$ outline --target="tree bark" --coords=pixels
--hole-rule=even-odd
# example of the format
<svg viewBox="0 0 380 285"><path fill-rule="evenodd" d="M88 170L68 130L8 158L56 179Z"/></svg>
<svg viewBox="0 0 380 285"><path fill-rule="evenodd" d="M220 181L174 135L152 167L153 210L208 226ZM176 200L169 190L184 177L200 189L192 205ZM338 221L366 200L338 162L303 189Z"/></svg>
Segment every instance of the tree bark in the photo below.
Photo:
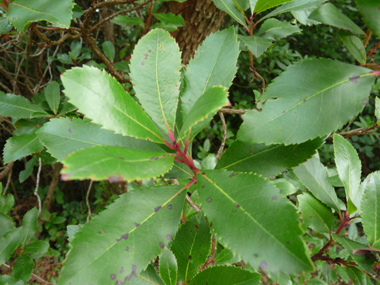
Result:
<svg viewBox="0 0 380 285"><path fill-rule="evenodd" d="M115 44L115 40L114 25L115 24L110 21L107 21L102 24L102 30L104 38L104 41L110 41L114 46ZM100 8L100 20L106 18L114 13L113 5L107 5Z"/></svg>
<svg viewBox="0 0 380 285"><path fill-rule="evenodd" d="M189 0L182 3L171 1L173 2L164 2L163 6L161 7L160 12L166 13L170 12L176 15L181 15L184 19L184 26L171 33L176 40L182 52L182 63L187 64L194 55L197 48L209 34L218 31L224 20L225 13L217 8L214 4L212 0Z"/></svg>

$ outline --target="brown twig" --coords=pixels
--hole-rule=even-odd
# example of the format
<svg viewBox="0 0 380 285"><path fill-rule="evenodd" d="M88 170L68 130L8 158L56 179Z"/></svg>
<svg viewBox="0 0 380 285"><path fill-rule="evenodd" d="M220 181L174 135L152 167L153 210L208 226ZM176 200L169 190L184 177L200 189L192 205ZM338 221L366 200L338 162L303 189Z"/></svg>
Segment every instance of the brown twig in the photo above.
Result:
<svg viewBox="0 0 380 285"><path fill-rule="evenodd" d="M37 174L37 178L36 187L34 193L34 194L37 198L38 202L38 216L40 216L41 212L42 209L40 195L39 197L38 191L40 179L40 175L42 166L42 161L40 156L39 159L39 165Z"/></svg>
<svg viewBox="0 0 380 285"><path fill-rule="evenodd" d="M219 161L220 159L224 149L227 137L227 128L223 112L218 112L219 115L222 122L223 128L223 136L221 145L217 153L216 157Z"/></svg>
<svg viewBox="0 0 380 285"><path fill-rule="evenodd" d="M191 200L190 195L189 197L186 193L186 200L188 203L197 213L201 211L201 209Z"/></svg>
<svg viewBox="0 0 380 285"><path fill-rule="evenodd" d="M372 130L376 129L378 126L377 122L375 125L371 127L366 129L362 128L360 128L348 131L346 132L342 132L338 134L342 135L345 138L350 138L357 135L363 135ZM333 139L333 135L332 135L327 138L329 139Z"/></svg>
<svg viewBox="0 0 380 285"><path fill-rule="evenodd" d="M378 42L368 51L366 55L368 56L366 57L370 57L373 53L374 54L376 50L380 47L380 41Z"/></svg>
<svg viewBox="0 0 380 285"><path fill-rule="evenodd" d="M220 112L228 114L237 114L241 115L245 114L248 110L240 109L222 108L218 111Z"/></svg>
<svg viewBox="0 0 380 285"><path fill-rule="evenodd" d="M0 181L3 180L11 171L14 163L13 161L9 163L5 166L4 170L0 173Z"/></svg>
<svg viewBox="0 0 380 285"><path fill-rule="evenodd" d="M364 40L363 43L364 47L366 48L370 39L372 35L372 30L368 29L367 34L367 35Z"/></svg>

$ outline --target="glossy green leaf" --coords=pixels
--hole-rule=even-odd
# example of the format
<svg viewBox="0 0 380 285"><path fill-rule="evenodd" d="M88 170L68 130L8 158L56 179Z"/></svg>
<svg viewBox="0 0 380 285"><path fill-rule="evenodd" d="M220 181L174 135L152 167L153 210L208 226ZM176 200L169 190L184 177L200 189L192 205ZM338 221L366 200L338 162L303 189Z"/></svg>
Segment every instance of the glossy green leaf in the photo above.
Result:
<svg viewBox="0 0 380 285"><path fill-rule="evenodd" d="M194 105L202 94L203 94L210 88L214 86L221 86L229 88L235 75L237 69L236 65L239 52L239 46L233 26L228 29L222 30L210 35L198 48L193 59L190 61L184 74L186 85L181 98L182 106L183 118L186 119ZM200 130L209 122L205 121L198 124L193 129L193 131Z"/></svg>
<svg viewBox="0 0 380 285"><path fill-rule="evenodd" d="M305 10L316 7L325 2L327 0L295 0L288 3L286 3L280 6L260 19L260 21L264 20L265 19L273 17L283 13L296 11Z"/></svg>
<svg viewBox="0 0 380 285"><path fill-rule="evenodd" d="M213 0L214 3L217 8L225 12L238 22L241 25L245 27L246 27L246 22L244 16L241 12L236 5L233 0Z"/></svg>
<svg viewBox="0 0 380 285"><path fill-rule="evenodd" d="M360 27L359 27L351 20L332 4L330 3L325 3L310 14L309 18L320 22L327 25L333 26L340 29L347 30L357 34L364 34Z"/></svg>
<svg viewBox="0 0 380 285"><path fill-rule="evenodd" d="M215 263L216 265L220 265L224 264L231 263L230 261L234 258L234 254L229 250L230 249L224 248L221 252L214 257Z"/></svg>
<svg viewBox="0 0 380 285"><path fill-rule="evenodd" d="M19 182L22 183L33 173L34 166L37 160L37 158L38 157L34 156L27 162L25 166L25 170L21 171L19 174Z"/></svg>
<svg viewBox="0 0 380 285"><path fill-rule="evenodd" d="M2 264L6 262L6 261L21 242L21 231L22 231L21 227L19 227L5 234L4 236L0 237L0 264Z"/></svg>
<svg viewBox="0 0 380 285"><path fill-rule="evenodd" d="M132 278L123 283L123 285L153 285L165 285L155 268L151 263L146 269L139 274L138 274L136 278Z"/></svg>
<svg viewBox="0 0 380 285"><path fill-rule="evenodd" d="M285 179L282 178L273 180L272 181L275 186L275 187L279 189L281 194L285 196L287 196L293 194L297 191L296 187L291 183Z"/></svg>
<svg viewBox="0 0 380 285"><path fill-rule="evenodd" d="M338 199L334 189L329 181L328 176L327 170L317 158L313 157L306 162L299 166L294 168L294 172L300 180L310 192L312 192L314 196L322 202L336 211L340 214L340 208L338 203Z"/></svg>
<svg viewBox="0 0 380 285"><path fill-rule="evenodd" d="M72 16L72 9L74 5L74 1L70 0L61 0L51 5L50 0L17 0L10 3L8 7L7 17L12 25L20 32L22 32L33 22L44 20L49 22L60 28L69 28Z"/></svg>
<svg viewBox="0 0 380 285"><path fill-rule="evenodd" d="M9 211L13 206L15 202L13 195L9 194L5 196L0 194L0 213L7 214Z"/></svg>
<svg viewBox="0 0 380 285"><path fill-rule="evenodd" d="M40 140L47 148L50 153L60 161L62 160L70 154L81 149L97 145L101 145L118 146L131 149L137 149L150 151L163 152L161 148L155 144L155 143L131 137L126 137L107 130L102 129L100 126L92 123L87 119L71 118L61 118L57 119L52 119L37 131Z"/></svg>
<svg viewBox="0 0 380 285"><path fill-rule="evenodd" d="M380 38L380 4L378 1L370 0L355 0L356 3L362 15L363 20L368 28L370 28L375 35L379 38Z"/></svg>
<svg viewBox="0 0 380 285"><path fill-rule="evenodd" d="M239 39L242 40L247 47L252 53L256 58L260 57L267 49L272 43L272 40L257 36L240 36L239 34Z"/></svg>
<svg viewBox="0 0 380 285"><path fill-rule="evenodd" d="M177 283L177 261L172 251L165 247L159 258L159 270L161 278L162 278L166 285L176 285Z"/></svg>
<svg viewBox="0 0 380 285"><path fill-rule="evenodd" d="M183 123L182 127L178 135L178 139L187 138L191 141L195 136L198 133L199 129L193 127L199 123L203 121L209 122L219 109L229 103L228 98L228 93L225 87L211 87L196 101ZM190 132L190 135L187 134Z"/></svg>
<svg viewBox="0 0 380 285"><path fill-rule="evenodd" d="M366 279L366 275L362 270L357 267L352 266L348 266L346 269L349 277L353 282L354 285L370 285L372 284L367 284Z"/></svg>
<svg viewBox="0 0 380 285"><path fill-rule="evenodd" d="M336 234L332 234L333 239L345 248L349 253L357 264L363 269L368 272L371 272L373 266L375 262L376 261L367 257L356 253L354 255L353 252L354 250L364 248L362 247L366 247L362 244Z"/></svg>
<svg viewBox="0 0 380 285"><path fill-rule="evenodd" d="M255 143L263 143L268 144L279 143L290 144L299 143L317 137L321 137L336 130L362 110L367 103L371 88L376 75L368 69L327 59L309 59L290 66L268 86L264 94L259 98L263 101L269 99L278 98L274 100L268 100L263 107L262 111L252 110L243 115L244 121L237 135L239 140ZM348 95L351 100L346 100Z"/></svg>
<svg viewBox="0 0 380 285"><path fill-rule="evenodd" d="M216 169L227 169L242 172L253 172L261 175L265 177L273 177L285 170L298 165L304 162L308 158L315 154L317 149L323 144L323 140L319 138L309 141L308 141L298 145L290 145L286 146L282 145L271 145L267 146L263 144L255 144L236 140L224 153L216 167Z"/></svg>
<svg viewBox="0 0 380 285"><path fill-rule="evenodd" d="M68 102L68 98L65 96L64 96L61 103L62 103L62 107L60 108L58 116L59 115L63 115L73 111L79 108L77 108L77 107Z"/></svg>
<svg viewBox="0 0 380 285"><path fill-rule="evenodd" d="M24 249L24 253L27 254L29 254L33 259L41 257L46 253L49 248L49 244L48 242L39 240L39 241L30 242Z"/></svg>
<svg viewBox="0 0 380 285"><path fill-rule="evenodd" d="M178 226L186 192L179 186L161 186L136 189L120 196L107 210L103 211L76 233L72 242L63 267L58 284L82 285L91 283L96 284L113 284L118 281L122 282L138 275L150 263L151 259L156 257L176 233ZM105 260L112 260L112 262L105 262Z"/></svg>
<svg viewBox="0 0 380 285"><path fill-rule="evenodd" d="M272 183L257 175L215 170L213 171L205 171L205 175L197 174L198 184L198 190L203 210L210 223L211 229L223 246L230 249L255 268L259 268L265 271L276 273L281 272L288 274L296 274L300 272L313 270L313 266L307 253L306 246L301 237L302 231L297 220L299 217L294 206L280 192Z"/></svg>
<svg viewBox="0 0 380 285"><path fill-rule="evenodd" d="M353 56L359 63L364 64L365 64L366 60L366 50L361 40L360 39L349 32L340 30L338 33L340 38L346 47Z"/></svg>
<svg viewBox="0 0 380 285"><path fill-rule="evenodd" d="M154 13L153 16L158 20L164 23L176 25L176 26L180 27L184 25L184 20L182 16L180 15L175 15L172 13Z"/></svg>
<svg viewBox="0 0 380 285"><path fill-rule="evenodd" d="M81 68L74 68L64 73L61 78L65 88L64 93L70 98L70 102L79 108L79 111L84 114L94 122L101 125L106 129L115 131L117 133L128 136L145 139L149 139L155 142L163 143L163 136L156 126L146 114L117 81L117 80L105 72L93 67L84 66Z"/></svg>
<svg viewBox="0 0 380 285"><path fill-rule="evenodd" d="M333 138L334 140L334 149L335 161L338 173L340 178L344 185L346 194L346 198L350 200L347 205L348 214L353 214L356 210L360 210L360 205L362 194L360 191L361 173L361 161L357 152L350 142L338 134L334 134Z"/></svg>
<svg viewBox="0 0 380 285"><path fill-rule="evenodd" d="M293 1L291 0L273 0L267 1L269 0L257 0L255 7L254 12L258 13L257 14L273 7L289 2Z"/></svg>
<svg viewBox="0 0 380 285"><path fill-rule="evenodd" d="M123 15L118 15L118 16L112 19L111 22L115 23L114 24L120 25L124 26L123 25L127 26L128 25L137 25L144 26L144 22L142 21L140 17L130 17Z"/></svg>
<svg viewBox="0 0 380 285"><path fill-rule="evenodd" d="M12 270L12 274L15 278L23 280L25 282L29 281L33 271L34 263L32 259L29 255L25 254L20 254L17 258L16 262L13 267Z"/></svg>
<svg viewBox="0 0 380 285"><path fill-rule="evenodd" d="M115 48L113 44L109 41L106 41L102 43L102 48L104 53L108 59L112 62L114 61L115 55Z"/></svg>
<svg viewBox="0 0 380 285"><path fill-rule="evenodd" d="M164 154L161 152L155 152L139 150L110 146L95 146L83 149L75 152L63 160L64 168L61 173L64 180L83 179L90 179L98 181L107 179L112 182L139 180L157 177L167 172L173 166L174 155Z"/></svg>
<svg viewBox="0 0 380 285"><path fill-rule="evenodd" d="M375 99L375 115L377 119L378 123L380 120L380 100L377 96Z"/></svg>
<svg viewBox="0 0 380 285"><path fill-rule="evenodd" d="M27 99L21 96L10 94L6 94L0 90L0 115L6 117L10 116L20 118L30 118L34 112L43 112L45 111L38 106L33 104Z"/></svg>
<svg viewBox="0 0 380 285"><path fill-rule="evenodd" d="M307 224L310 228L321 233L330 233L331 231L332 223L334 220L333 214L330 208L329 208L311 195L311 194L306 192L301 195L298 195L297 198L299 202L300 208L301 213L303 217L303 222Z"/></svg>
<svg viewBox="0 0 380 285"><path fill-rule="evenodd" d="M172 243L171 248L177 259L178 265L178 272L183 282L187 283L189 281L199 272L199 267L204 264L208 257L211 249L211 235L208 224L202 213L199 217L193 216L181 227ZM193 195L191 199L194 199Z"/></svg>
<svg viewBox="0 0 380 285"><path fill-rule="evenodd" d="M43 149L43 145L40 142L36 134L27 134L16 137L12 137L8 139L6 143L3 151L3 155L4 163L6 164L12 161L16 161L17 160L33 153L37 151L41 151Z"/></svg>
<svg viewBox="0 0 380 285"><path fill-rule="evenodd" d="M168 128L173 131L174 129L176 111L178 103L180 80L181 56L178 45L168 32L161 29L154 29L143 37L135 47L131 61L130 68L131 72L130 74L136 94L142 106L152 119L164 132L168 133Z"/></svg>
<svg viewBox="0 0 380 285"><path fill-rule="evenodd" d="M36 232L37 228L38 211L36 207L34 207L25 214L22 220L21 233L20 232L21 243L24 247L26 245Z"/></svg>
<svg viewBox="0 0 380 285"><path fill-rule="evenodd" d="M300 23L304 25L310 26L315 25L321 24L321 23L315 20L309 18L310 14L315 10L317 9L317 7L313 7L308 9L302 10L293 11L291 12L294 18Z"/></svg>
<svg viewBox="0 0 380 285"><path fill-rule="evenodd" d="M74 235L77 231L83 227L83 224L79 224L77 225L71 225L67 226L67 230L68 240L70 244L73 239Z"/></svg>
<svg viewBox="0 0 380 285"><path fill-rule="evenodd" d="M193 285L205 285L209 284L228 285L257 285L261 284L260 279L261 279L261 275L257 273L242 269L238 267L226 266L216 266L214 267L208 268L200 273L188 284Z"/></svg>
<svg viewBox="0 0 380 285"><path fill-rule="evenodd" d="M260 38L272 40L276 41L280 39L288 36L295 33L300 33L301 29L296 25L287 22L283 22L276 19L267 19L262 25L256 34L254 35Z"/></svg>
<svg viewBox="0 0 380 285"><path fill-rule="evenodd" d="M54 81L52 81L46 86L44 90L45 94L45 97L48 103L50 108L53 112L55 114L57 114L59 106L60 98L60 88L58 83Z"/></svg>
<svg viewBox="0 0 380 285"><path fill-rule="evenodd" d="M0 228L0 237L4 236L6 233L14 229L15 228L12 220L9 216L0 212L0 223L1 227Z"/></svg>
<svg viewBox="0 0 380 285"><path fill-rule="evenodd" d="M370 174L363 183L365 187L364 193L361 202L361 214L363 226L369 242L373 247L377 242L376 248L380 249L380 170Z"/></svg>
<svg viewBox="0 0 380 285"><path fill-rule="evenodd" d="M249 4L251 12L252 15L254 12L255 6L258 0L249 0Z"/></svg>
<svg viewBox="0 0 380 285"><path fill-rule="evenodd" d="M338 173L336 169L337 168L328 168L327 170L328 172L329 180L333 187L344 187L344 185L340 178Z"/></svg>

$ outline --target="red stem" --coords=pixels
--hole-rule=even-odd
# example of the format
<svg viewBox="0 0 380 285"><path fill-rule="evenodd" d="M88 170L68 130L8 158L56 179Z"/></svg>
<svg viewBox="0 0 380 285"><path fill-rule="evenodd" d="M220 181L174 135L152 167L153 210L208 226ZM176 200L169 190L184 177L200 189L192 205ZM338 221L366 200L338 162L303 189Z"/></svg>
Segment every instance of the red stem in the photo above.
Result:
<svg viewBox="0 0 380 285"><path fill-rule="evenodd" d="M148 18L144 31L144 33L145 35L149 27L149 25L151 18L152 12L153 2L152 0L150 7Z"/></svg>

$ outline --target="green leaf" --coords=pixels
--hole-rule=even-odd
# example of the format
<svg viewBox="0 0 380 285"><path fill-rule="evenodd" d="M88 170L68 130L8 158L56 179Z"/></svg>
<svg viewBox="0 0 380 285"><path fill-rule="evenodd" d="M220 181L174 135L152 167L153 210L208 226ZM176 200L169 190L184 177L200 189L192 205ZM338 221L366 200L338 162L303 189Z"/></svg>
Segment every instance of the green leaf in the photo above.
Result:
<svg viewBox="0 0 380 285"><path fill-rule="evenodd" d="M294 206L271 183L258 175L216 170L212 171L205 171L205 175L198 173L198 190L203 210L210 223L211 229L223 246L230 249L255 268L259 268L265 271L276 273L281 272L288 274L295 274L305 271L312 271L313 267L305 245L301 237L302 233L297 220L299 217Z"/></svg>
<svg viewBox="0 0 380 285"><path fill-rule="evenodd" d="M7 18L8 17L0 17L0 35L8 33L11 29L12 27L9 23L9 22Z"/></svg>
<svg viewBox="0 0 380 285"><path fill-rule="evenodd" d="M251 12L252 15L254 12L255 6L258 0L249 0L249 4Z"/></svg>
<svg viewBox="0 0 380 285"><path fill-rule="evenodd" d="M278 179L273 180L273 185L274 183L275 187L279 189L281 194L285 196L287 196L295 193L297 190L295 186L287 180L282 178Z"/></svg>
<svg viewBox="0 0 380 285"><path fill-rule="evenodd" d="M276 19L267 19L262 25L257 33L255 33L255 36L265 39L274 40L276 41L280 39L288 36L295 33L300 33L302 30L296 25L294 25L288 22L283 22Z"/></svg>
<svg viewBox="0 0 380 285"><path fill-rule="evenodd" d="M0 237L0 264L3 264L10 257L13 252L21 242L21 231L22 231L21 227L19 227L5 234L4 236Z"/></svg>
<svg viewBox="0 0 380 285"><path fill-rule="evenodd" d="M164 30L168 32L170 32L174 31L178 29L178 26L174 24L158 22L158 23L153 24L151 27L152 28L159 28Z"/></svg>
<svg viewBox="0 0 380 285"><path fill-rule="evenodd" d="M25 170L21 171L19 175L19 182L22 183L33 173L34 166L37 160L37 158L38 157L34 156L27 162L25 166Z"/></svg>
<svg viewBox="0 0 380 285"><path fill-rule="evenodd" d="M261 275L257 273L242 269L237 267L227 266L217 266L208 268L203 271L196 276L189 284L192 285L205 285L209 284L228 285L238 285L242 284L257 285L261 284L260 279L261 279Z"/></svg>
<svg viewBox="0 0 380 285"><path fill-rule="evenodd" d="M115 48L113 44L109 41L106 41L102 43L102 48L105 55L111 62L113 62L115 57Z"/></svg>
<svg viewBox="0 0 380 285"><path fill-rule="evenodd" d="M166 285L176 285L177 283L177 261L172 251L165 247L159 258L159 270L161 278L162 278Z"/></svg>
<svg viewBox="0 0 380 285"><path fill-rule="evenodd" d="M233 0L213 0L214 3L217 8L225 12L238 22L238 23L247 28L246 23L244 16L236 5Z"/></svg>
<svg viewBox="0 0 380 285"><path fill-rule="evenodd" d="M90 123L88 119L70 118L61 118L57 119L52 119L37 131L40 140L47 148L50 153L60 161L62 160L70 154L81 149L97 145L119 146L124 148L163 152L159 146L152 142L123 136L103 129L98 125Z"/></svg>
<svg viewBox="0 0 380 285"><path fill-rule="evenodd" d="M289 2L293 1L291 0L269 0L271 1L265 0L257 0L254 11L257 14L262 12L273 7Z"/></svg>
<svg viewBox="0 0 380 285"><path fill-rule="evenodd" d="M257 36L240 36L239 34L239 39L241 39L247 47L252 53L256 58L260 57L267 49L272 43L272 40Z"/></svg>
<svg viewBox="0 0 380 285"><path fill-rule="evenodd" d="M177 259L178 265L178 273L182 280L185 284L195 276L199 272L199 268L207 259L211 249L211 235L208 224L202 213L199 217L193 216L181 227L172 243L171 248Z"/></svg>
<svg viewBox="0 0 380 285"><path fill-rule="evenodd" d="M375 99L375 115L377 119L377 120L379 124L380 118L380 100L377 96Z"/></svg>
<svg viewBox="0 0 380 285"><path fill-rule="evenodd" d="M377 171L367 176L366 180L362 183L366 186L364 192L361 202L361 214L363 226L369 242L372 246L373 244L378 243L377 245L380 245L379 241L380 241L380 171ZM380 249L380 246L378 246L375 248Z"/></svg>
<svg viewBox="0 0 380 285"><path fill-rule="evenodd" d="M72 18L75 19L81 17L84 13L82 9L81 9L79 5L75 4L74 5L72 11Z"/></svg>
<svg viewBox="0 0 380 285"><path fill-rule="evenodd" d="M366 275L362 270L357 267L351 266L347 266L347 271L349 278L353 281L354 285L371 285L366 283Z"/></svg>
<svg viewBox="0 0 380 285"><path fill-rule="evenodd" d="M139 25L143 27L144 26L144 22L138 17L130 17L123 15L118 15L118 16L112 19L111 22L113 22L115 24L124 26L133 25Z"/></svg>
<svg viewBox="0 0 380 285"><path fill-rule="evenodd" d="M315 154L317 149L323 144L323 139L318 138L311 141L308 141L298 145L290 145L286 146L282 145L271 145L267 146L263 144L255 144L246 142L236 141L231 145L228 148L221 158L215 169L227 169L242 172L253 172L261 175L265 177L273 177L285 170L298 165L304 162L308 158Z"/></svg>
<svg viewBox="0 0 380 285"><path fill-rule="evenodd" d="M57 114L60 100L60 88L58 83L54 81L53 81L47 85L44 91L45 91L45 96L50 108L54 113L55 114Z"/></svg>
<svg viewBox="0 0 380 285"><path fill-rule="evenodd" d="M153 16L158 20L164 23L168 24L172 24L176 26L181 27L184 25L184 20L182 16L180 15L175 15L172 13L154 13Z"/></svg>
<svg viewBox="0 0 380 285"><path fill-rule="evenodd" d="M332 223L334 219L333 214L330 208L329 208L323 204L309 193L306 192L301 195L298 195L297 198L299 202L300 208L301 213L303 217L303 222L307 224L310 228L321 233L330 233L331 231Z"/></svg>
<svg viewBox="0 0 380 285"><path fill-rule="evenodd" d="M32 274L34 266L34 263L31 257L25 254L20 254L17 258L16 262L13 267L12 270L12 274L15 278L23 280L25 282L29 281L30 278Z"/></svg>
<svg viewBox="0 0 380 285"><path fill-rule="evenodd" d="M195 103L189 113L185 119L181 129L178 135L178 139L187 138L191 141L196 135L200 130L196 128L194 129L193 127L202 121L206 121L209 122L219 109L229 103L228 98L228 93L225 87L219 87L215 86L208 89Z"/></svg>
<svg viewBox="0 0 380 285"><path fill-rule="evenodd" d="M17 137L12 137L8 139L6 143L3 151L3 155L4 163L6 164L12 161L15 161L26 156L43 149L43 146L38 139L38 136L35 134L22 135Z"/></svg>
<svg viewBox="0 0 380 285"><path fill-rule="evenodd" d="M0 212L0 225L1 223L0 232L0 237L4 236L6 233L14 229L15 228L13 222L11 218L5 214L4 214Z"/></svg>
<svg viewBox="0 0 380 285"><path fill-rule="evenodd" d="M29 254L34 259L42 257L46 253L49 248L49 243L40 240L38 241L30 242L24 249L24 253L27 254Z"/></svg>
<svg viewBox="0 0 380 285"><path fill-rule="evenodd" d="M294 18L299 22L304 25L310 26L315 25L321 24L321 23L315 20L309 18L309 15L318 7L315 7L311 8L303 10L293 11L291 12Z"/></svg>
<svg viewBox="0 0 380 285"><path fill-rule="evenodd" d="M67 113L71 112L77 109L77 107L76 107L70 103L68 102L68 98L65 96L62 101L62 107L59 111L59 114L57 115L63 115Z"/></svg>
<svg viewBox="0 0 380 285"><path fill-rule="evenodd" d="M309 59L291 66L271 83L260 98L263 101L268 99L277 98L276 100L267 100L261 112L254 110L248 111L243 117L244 121L237 135L239 140L255 143L263 143L268 144L279 143L290 144L299 143L317 137L321 137L336 130L362 110L367 102L375 76L373 72L365 68L326 59ZM346 100L348 95L351 100Z"/></svg>
<svg viewBox="0 0 380 285"><path fill-rule="evenodd" d="M336 211L340 216L340 208L338 203L338 199L334 189L329 181L328 176L327 170L317 158L313 157L306 162L299 166L294 168L293 170L296 175L309 191L313 193L314 196L322 202Z"/></svg>
<svg viewBox="0 0 380 285"><path fill-rule="evenodd" d="M113 284L119 280L128 280L140 273L149 263L151 259L156 257L176 233L178 226L186 192L179 186L161 186L136 189L123 195L104 211L98 215L75 234L74 239L71 243L71 248L65 260L58 284L64 284L81 285L90 283L97 284ZM112 259L112 262L104 262L108 259Z"/></svg>
<svg viewBox="0 0 380 285"><path fill-rule="evenodd" d="M366 246L363 245L363 244L356 242L344 237L340 236L336 234L332 234L333 239L344 247L352 257L357 264L363 269L368 272L371 272L373 266L375 262L375 260L368 258L365 256L357 254L357 253L353 254L353 251L357 249L361 249Z"/></svg>
<svg viewBox="0 0 380 285"><path fill-rule="evenodd" d="M367 27L371 29L374 35L375 34L379 39L380 37L380 11L379 6L380 8L378 1L368 0L355 0L356 3L362 15L364 21Z"/></svg>
<svg viewBox="0 0 380 285"><path fill-rule="evenodd" d="M9 211L13 206L15 202L13 195L9 194L7 195L0 195L0 213L7 214Z"/></svg>
<svg viewBox="0 0 380 285"><path fill-rule="evenodd" d="M17 0L9 3L7 15L8 19L13 26L20 32L25 31L28 26L33 22L44 20L49 22L60 28L69 28L72 16L71 10L74 5L74 1L70 0L61 0L51 6L50 0Z"/></svg>
<svg viewBox="0 0 380 285"><path fill-rule="evenodd" d="M1 275L0 278L0 284L11 285L25 285L25 283L21 280L17 280L14 278L8 275Z"/></svg>
<svg viewBox="0 0 380 285"><path fill-rule="evenodd" d="M21 243L24 247L25 246L35 233L37 229L37 227L38 211L36 207L34 207L25 214L22 220L21 233L20 232Z"/></svg>
<svg viewBox="0 0 380 285"><path fill-rule="evenodd" d="M139 274L138 274L136 278L133 278L123 283L123 285L130 285L128 284L135 285L153 285L151 284L158 285L165 285L161 278L152 264L149 264L146 270L143 271Z"/></svg>
<svg viewBox="0 0 380 285"><path fill-rule="evenodd" d="M178 101L180 82L181 56L178 45L168 32L160 29L156 29L151 31L142 38L135 47L131 61L130 68L131 72L130 74L136 94L142 106L152 119L164 132L168 133L168 128L173 131L174 130L175 118Z"/></svg>
<svg viewBox="0 0 380 285"><path fill-rule="evenodd" d="M98 181L107 179L112 182L139 180L153 178L162 175L170 169L173 165L174 155L164 154L161 152L155 152L131 149L109 146L94 146L92 147L83 149L75 152L63 160L64 168L61 173L64 180L83 179L90 179Z"/></svg>
<svg viewBox="0 0 380 285"><path fill-rule="evenodd" d="M67 230L68 240L70 244L73 239L73 237L76 232L83 227L83 224L79 224L77 225L71 225L67 226Z"/></svg>
<svg viewBox="0 0 380 285"><path fill-rule="evenodd" d="M23 97L16 95L10 94L6 94L0 91L0 115L6 117L10 116L20 118L30 118L34 112L44 112L44 110L38 106L33 104L27 99Z"/></svg>
<svg viewBox="0 0 380 285"><path fill-rule="evenodd" d="M340 30L338 33L340 38L346 47L353 56L359 63L364 64L365 64L366 60L366 50L361 40L360 39L349 32Z"/></svg>
<svg viewBox="0 0 380 285"><path fill-rule="evenodd" d="M364 34L364 32L352 21L332 4L330 3L325 3L310 14L309 18L320 22L327 25L333 26L340 29L347 30L357 34Z"/></svg>
<svg viewBox="0 0 380 285"><path fill-rule="evenodd" d="M361 174L361 160L360 160L357 152L350 142L338 134L334 134L333 138L334 142L334 149L335 161L338 173L340 178L344 185L346 193L348 214L353 214L356 210L360 210L360 205L362 194L360 190ZM355 205L349 205L351 201Z"/></svg>
<svg viewBox="0 0 380 285"><path fill-rule="evenodd" d="M145 139L149 139L155 142L163 143L163 136L156 126L146 114L117 81L117 80L105 72L93 67L84 66L81 68L74 68L68 71L61 77L65 90L65 94L70 98L70 102L77 106L80 112L84 114L98 124L102 125L104 129L112 130L123 135Z"/></svg>
<svg viewBox="0 0 380 285"><path fill-rule="evenodd" d="M239 46L235 32L233 27L230 28L210 35L198 48L193 59L190 61L184 74L186 85L181 98L183 113L183 118L186 119L190 113L191 110L201 95L205 93L210 88L214 86L221 86L229 88L235 75L237 69L236 65L239 52ZM193 131L200 130L209 122L207 121L198 124L193 129Z"/></svg>
<svg viewBox="0 0 380 285"><path fill-rule="evenodd" d="M283 13L290 12L306 10L312 8L316 7L325 2L327 0L295 0L280 6L260 19L260 21L264 20L265 19L273 17Z"/></svg>

